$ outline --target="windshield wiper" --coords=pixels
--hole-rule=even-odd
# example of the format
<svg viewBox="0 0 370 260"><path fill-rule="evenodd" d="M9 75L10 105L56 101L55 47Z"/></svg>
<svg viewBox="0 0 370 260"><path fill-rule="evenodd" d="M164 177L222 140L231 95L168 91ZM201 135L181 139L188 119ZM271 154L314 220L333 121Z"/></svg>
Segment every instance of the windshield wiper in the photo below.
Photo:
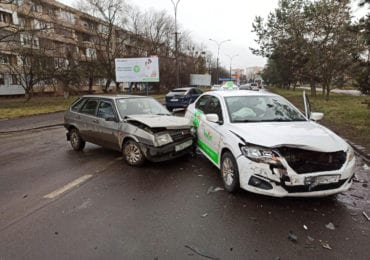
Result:
<svg viewBox="0 0 370 260"><path fill-rule="evenodd" d="M233 120L233 123L237 123L252 122L261 122L261 120L250 120L244 119L246 120Z"/></svg>

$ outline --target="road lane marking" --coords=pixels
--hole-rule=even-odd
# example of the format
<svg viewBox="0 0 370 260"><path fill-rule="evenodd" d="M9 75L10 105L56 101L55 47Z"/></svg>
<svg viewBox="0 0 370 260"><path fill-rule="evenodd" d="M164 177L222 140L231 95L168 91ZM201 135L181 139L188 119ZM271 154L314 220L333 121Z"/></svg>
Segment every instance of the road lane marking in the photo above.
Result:
<svg viewBox="0 0 370 260"><path fill-rule="evenodd" d="M75 187L86 181L92 177L94 176L90 174L87 174L75 180L60 188L44 196L45 197L43 198L52 199L58 196Z"/></svg>

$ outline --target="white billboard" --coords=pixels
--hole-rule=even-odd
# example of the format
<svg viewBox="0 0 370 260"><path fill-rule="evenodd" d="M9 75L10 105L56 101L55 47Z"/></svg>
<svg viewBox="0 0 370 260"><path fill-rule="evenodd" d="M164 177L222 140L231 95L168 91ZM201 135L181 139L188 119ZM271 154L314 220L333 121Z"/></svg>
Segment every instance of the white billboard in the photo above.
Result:
<svg viewBox="0 0 370 260"><path fill-rule="evenodd" d="M116 82L159 82L159 65L157 56L151 56L153 57L133 58L119 58L115 59L116 78Z"/></svg>
<svg viewBox="0 0 370 260"><path fill-rule="evenodd" d="M211 84L211 75L207 74L191 74L190 77L190 85L201 86L210 86Z"/></svg>

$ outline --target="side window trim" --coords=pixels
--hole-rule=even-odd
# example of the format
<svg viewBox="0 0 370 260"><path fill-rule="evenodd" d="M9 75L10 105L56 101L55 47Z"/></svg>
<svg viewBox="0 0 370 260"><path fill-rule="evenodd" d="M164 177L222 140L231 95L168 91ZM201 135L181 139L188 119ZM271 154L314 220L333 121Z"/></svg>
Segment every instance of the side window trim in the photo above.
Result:
<svg viewBox="0 0 370 260"><path fill-rule="evenodd" d="M86 98L86 100L80 109L79 112L87 115L94 116L96 117L96 115L99 103L99 99L97 98ZM84 109L85 107L90 101L96 101L96 105L95 108L94 113L88 113L87 111L83 111L83 107Z"/></svg>

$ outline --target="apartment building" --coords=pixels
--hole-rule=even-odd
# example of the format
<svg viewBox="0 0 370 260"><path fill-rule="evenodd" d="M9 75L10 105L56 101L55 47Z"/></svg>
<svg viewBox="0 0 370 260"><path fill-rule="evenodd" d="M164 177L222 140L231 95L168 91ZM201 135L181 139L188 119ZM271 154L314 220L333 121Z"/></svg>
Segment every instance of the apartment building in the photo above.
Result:
<svg viewBox="0 0 370 260"><path fill-rule="evenodd" d="M60 84L50 75L40 80L40 70L47 69L55 74L72 66L71 62L78 64L90 64L92 68L99 57L112 57L121 55L126 57L145 56L149 48L150 42L142 37L114 26L110 32L109 24L92 16L65 5L55 0L15 0L0 4L0 95L16 95L25 94L24 86L34 83L34 92L49 91L57 91ZM96 89L105 84L104 75L98 75L92 71L94 88ZM86 83L90 80L85 77Z"/></svg>

